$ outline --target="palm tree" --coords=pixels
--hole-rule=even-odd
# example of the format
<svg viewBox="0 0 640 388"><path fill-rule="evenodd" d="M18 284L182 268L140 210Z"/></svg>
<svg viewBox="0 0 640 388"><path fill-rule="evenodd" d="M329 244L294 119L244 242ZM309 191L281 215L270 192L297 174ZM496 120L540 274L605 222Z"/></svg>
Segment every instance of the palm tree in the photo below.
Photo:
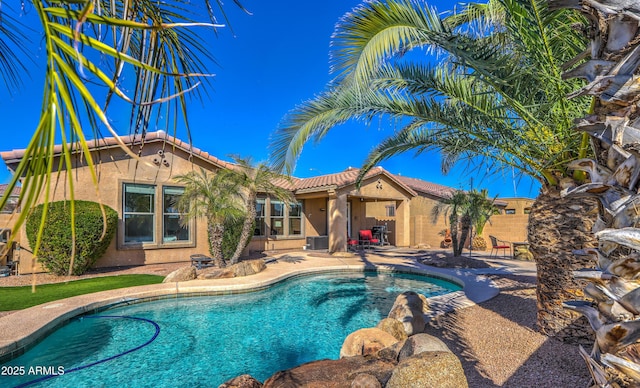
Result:
<svg viewBox="0 0 640 388"><path fill-rule="evenodd" d="M442 213L444 217L449 219L450 231L451 235L453 252L456 257L461 256L465 241L468 237L471 221L468 212L469 203L467 194L463 191L457 190L449 197L444 199L432 208L432 216L434 224Z"/></svg>
<svg viewBox="0 0 640 388"><path fill-rule="evenodd" d="M208 17L202 18L191 0L154 1L90 0L71 1L27 0L20 4L30 3L40 23L41 42L45 55L40 57L46 64L40 120L4 195L0 200L0 209L8 202L8 195L21 181L20 206L24 209L32 208L39 200L49 203L54 165L60 170L72 169L74 152L79 151L89 155L86 137L100 138L103 130L119 140L118 132L145 134L149 125L165 126L175 132L178 122L184 122L188 132L187 107L188 96L201 97L199 85L212 75L205 67L211 58L206 37L195 33L193 27L207 27L213 32L223 26L216 21L216 14L225 15L221 0L202 0L200 5L208 10ZM31 54L35 49L21 30L27 28L19 22L19 13L4 1L0 10L0 73L6 86L12 88L20 85L20 79L26 72L26 61L34 58ZM127 128L115 128L108 117L116 98L131 106L130 121ZM54 144L59 140L65 145L59 164L55 161ZM23 224L28 212L23 212L16 217L13 236ZM73 179L66 181L71 201L74 197ZM133 159L138 157L120 141L120 145ZM99 203L98 177L94 174L93 180ZM88 170L94 172L93 159L87 158ZM40 236L33 251L37 256Z"/></svg>
<svg viewBox="0 0 640 388"><path fill-rule="evenodd" d="M230 171L229 177L240 187L240 192L244 200L245 214L240 238L236 249L231 259L231 263L236 263L253 234L253 227L256 216L256 201L258 193L263 193L282 201L286 204L294 201L294 197L291 191L284 189L276 183L281 182L285 182L285 178L264 162L253 164L251 158L244 158L237 156L232 157L236 165Z"/></svg>
<svg viewBox="0 0 640 388"><path fill-rule="evenodd" d="M480 191L473 189L467 192L460 190L455 191L450 197L443 200L432 208L432 217L434 224L438 219L442 215L449 220L454 256L461 256L466 241L473 242L472 235L473 227L480 236L486 223L497 208L493 205L493 201L488 199L488 193L486 189Z"/></svg>
<svg viewBox="0 0 640 388"><path fill-rule="evenodd" d="M199 172L193 171L187 174L177 176L173 178L179 183L185 185L185 189L177 204L178 209L185 214L184 223L192 219L202 217L206 218L209 244L209 252L214 259L224 259L222 252L222 243L224 232L224 224L226 219L241 218L245 214L238 186L227 170L222 170L212 175L202 168Z"/></svg>
<svg viewBox="0 0 640 388"><path fill-rule="evenodd" d="M475 235L471 236L470 246L476 250L484 250L487 248L486 241L482 235L485 226L492 215L496 214L498 208L494 205L496 198L492 200L489 198L487 189L482 189L478 191L477 189L473 189L467 193L469 205L468 207L469 215L472 221L472 225L475 230Z"/></svg>
<svg viewBox="0 0 640 388"><path fill-rule="evenodd" d="M491 173L508 166L538 180L543 188L530 215L529 238L538 267L539 279L538 299L539 303L538 326L548 335L559 335L576 317L560 308L561 301L580 288L571 277L573 258L571 248L593 244L593 238L580 226L596 204L590 199L572 199L572 204L584 208L581 212L567 211L567 201L560 199L559 191L565 180L573 177L566 166L568 162L590 154L588 137L572 131L573 119L590 110L590 100L581 96L568 101L565 96L582 85L582 81L561 79L562 65L582 53L586 41L573 26L584 22L584 18L568 11L550 12L544 0L491 0L485 4L469 4L459 12L443 18L425 3L414 0L380 0L363 4L341 19L334 33L332 64L336 78L321 95L293 109L273 136L272 153L275 165L291 172L305 142L312 138L317 142L333 127L350 119L392 118L400 128L371 152L361 170L361 176L381 161L407 151L423 152L440 151L443 157L443 171L447 172L453 164L466 161ZM438 55L438 64L430 64L431 57L417 53L418 49ZM550 222L559 212L564 223Z"/></svg>
<svg viewBox="0 0 640 388"><path fill-rule="evenodd" d="M585 45L585 56L567 63L565 77L582 77L590 82L570 95L588 95L594 97L593 111L578 120L576 130L590 134L595 152L593 160L582 160L571 163L571 167L588 172L590 181L575 187L568 187L565 193L569 199L586 195L599 198L598 221L592 228L599 241L597 248L581 251L591 256L584 264L586 271L576 271L575 276L589 280L583 291L590 299L567 302L562 306L582 313L587 317L596 335L591 353L579 348L593 379L593 387L636 386L640 383L640 357L638 351L640 301L637 297L640 293L638 280L640 276L640 229L638 205L640 186L640 159L638 153L640 146L640 134L638 77L640 73L640 32L638 25L640 10L636 2L602 1L576 1L550 0L548 6L576 10L586 15L589 22L582 29L591 42ZM575 294L576 299L584 299L581 295ZM587 271L597 275L585 276Z"/></svg>

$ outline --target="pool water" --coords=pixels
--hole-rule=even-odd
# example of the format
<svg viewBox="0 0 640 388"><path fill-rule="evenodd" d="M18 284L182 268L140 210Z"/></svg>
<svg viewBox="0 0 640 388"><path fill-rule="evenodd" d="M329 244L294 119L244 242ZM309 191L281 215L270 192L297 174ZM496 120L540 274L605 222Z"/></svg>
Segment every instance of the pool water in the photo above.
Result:
<svg viewBox="0 0 640 388"><path fill-rule="evenodd" d="M337 359L344 338L357 329L374 326L387 315L399 293L411 290L430 297L460 290L460 286L443 280L416 275L366 272L362 273L341 273L296 277L262 291L227 296L174 298L113 308L92 316L80 317L56 331L23 355L0 366L0 371L5 372L0 378L1 386L16 386L36 380L51 372L59 375L32 385L51 387L104 387L125 386L148 387L215 387L233 377L247 373L262 381L276 372L307 362L324 358ZM89 367L83 367L137 348L141 349ZM141 319L119 318L115 316L137 317ZM19 377L6 374L20 374L21 366L24 371ZM60 367L66 372L60 376Z"/></svg>

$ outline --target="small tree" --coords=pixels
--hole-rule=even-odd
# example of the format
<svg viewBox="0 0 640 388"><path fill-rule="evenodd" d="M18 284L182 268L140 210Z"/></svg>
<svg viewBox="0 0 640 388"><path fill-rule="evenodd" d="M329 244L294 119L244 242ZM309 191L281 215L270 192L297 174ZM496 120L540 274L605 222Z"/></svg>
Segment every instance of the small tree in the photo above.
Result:
<svg viewBox="0 0 640 388"><path fill-rule="evenodd" d="M498 209L494 204L496 198L490 199L488 197L488 189L479 190L473 189L467 193L467 198L469 205L467 210L471 219L472 226L475 230L475 235L473 235L473 231L472 229L471 248L479 250L485 250L487 246L486 241L482 235L485 226L492 215L496 214Z"/></svg>
<svg viewBox="0 0 640 388"><path fill-rule="evenodd" d="M58 275L70 274L75 275L81 275L91 268L95 263L105 252L114 236L118 220L118 213L113 209L103 205L106 216L105 220L100 204L93 202L76 200L74 204L75 210L75 245L73 241L71 218L72 210L71 201L61 201L50 203L46 211L44 227L42 231L41 242L38 252L38 260L48 272ZM27 238L31 247L35 246L38 239L38 233L45 208L44 205L39 205L32 209L27 218L26 225Z"/></svg>
<svg viewBox="0 0 640 388"><path fill-rule="evenodd" d="M440 215L444 213L445 218L449 219L451 237L454 256L461 256L464 244L470 225L470 219L466 216L466 208L468 205L467 196L465 192L461 190L457 190L450 197L443 200L432 209L432 217L434 224Z"/></svg>
<svg viewBox="0 0 640 388"><path fill-rule="evenodd" d="M245 215L241 231L236 248L231 258L231 263L236 263L244 249L253 235L256 213L256 201L258 192L264 193L284 202L289 203L295 201L292 192L277 185L278 180L284 181L284 177L265 163L261 162L254 166L250 158L242 158L235 155L233 158L237 165L232 169L228 171L229 177L234 180L240 189L239 191L243 198L245 210Z"/></svg>
<svg viewBox="0 0 640 388"><path fill-rule="evenodd" d="M436 222L440 214L444 213L445 217L448 217L450 225L452 243L454 256L461 256L467 238L472 244L472 236L471 234L475 227L477 235L481 236L484 228L490 217L496 212L496 208L493 204L495 200L488 200L488 191L484 189L480 191L473 189L468 192L459 190L446 199L441 202L432 209L432 216L433 222Z"/></svg>
<svg viewBox="0 0 640 388"><path fill-rule="evenodd" d="M197 217L204 217L207 222L207 229L210 255L215 258L224 258L222 248L225 222L231 219L238 219L243 217L244 213L237 183L230 176L229 170L222 170L215 174L209 174L202 167L199 173L195 171L174 178L179 183L185 185L185 190L177 204L181 213L186 214L184 222Z"/></svg>

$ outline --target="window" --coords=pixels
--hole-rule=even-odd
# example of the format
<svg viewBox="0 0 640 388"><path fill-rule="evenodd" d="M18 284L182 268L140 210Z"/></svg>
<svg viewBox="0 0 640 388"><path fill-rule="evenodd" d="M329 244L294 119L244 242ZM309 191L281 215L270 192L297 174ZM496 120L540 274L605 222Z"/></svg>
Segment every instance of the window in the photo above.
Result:
<svg viewBox="0 0 640 388"><path fill-rule="evenodd" d="M192 227L191 223L183 225L185 214L179 212L177 205L179 198L184 192L184 188L180 187L130 183L124 183L122 194L122 210L124 225L121 242L126 245L135 246L142 244L146 247L152 248L180 244L193 244Z"/></svg>
<svg viewBox="0 0 640 388"><path fill-rule="evenodd" d="M515 209L505 209L505 214L510 215L516 214L516 213Z"/></svg>
<svg viewBox="0 0 640 388"><path fill-rule="evenodd" d="M284 203L281 201L271 201L270 211L270 223L271 235L284 235Z"/></svg>
<svg viewBox="0 0 640 388"><path fill-rule="evenodd" d="M387 205L386 207L385 205L386 212L386 216L389 217L395 217L395 205Z"/></svg>
<svg viewBox="0 0 640 388"><path fill-rule="evenodd" d="M9 196L5 205L0 211L0 214L10 214L14 212L18 207L18 196L12 195L10 196Z"/></svg>
<svg viewBox="0 0 640 388"><path fill-rule="evenodd" d="M153 242L155 234L155 186L151 185L133 184L124 184L123 206L124 230L124 243L143 242Z"/></svg>
<svg viewBox="0 0 640 388"><path fill-rule="evenodd" d="M176 187L163 187L163 242L184 241L190 241L190 231L188 225L181 225L181 221L185 215L179 212L176 205L180 197L184 192L184 188Z"/></svg>
<svg viewBox="0 0 640 388"><path fill-rule="evenodd" d="M528 207L524 209L524 214L530 214L531 210L531 209L532 208Z"/></svg>
<svg viewBox="0 0 640 388"><path fill-rule="evenodd" d="M289 209L289 232L288 230L289 235L302 235L302 204L298 202L299 203L290 204Z"/></svg>
<svg viewBox="0 0 640 388"><path fill-rule="evenodd" d="M253 236L261 236L298 237L303 234L303 202L288 203L266 197L266 198L256 198L256 213L254 231Z"/></svg>
<svg viewBox="0 0 640 388"><path fill-rule="evenodd" d="M265 236L266 234L265 229L266 231L265 218L265 210L266 202L264 198L260 198L256 200L256 214L254 230L254 236Z"/></svg>

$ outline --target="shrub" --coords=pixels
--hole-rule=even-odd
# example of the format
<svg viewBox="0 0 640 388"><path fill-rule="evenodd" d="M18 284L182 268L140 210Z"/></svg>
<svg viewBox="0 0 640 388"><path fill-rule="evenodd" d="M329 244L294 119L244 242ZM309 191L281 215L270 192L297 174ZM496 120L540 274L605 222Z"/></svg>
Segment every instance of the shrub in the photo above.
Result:
<svg viewBox="0 0 640 388"><path fill-rule="evenodd" d="M224 225L224 231L222 245L222 253L224 259L229 260L233 255L240 242L240 239L242 231L244 220L243 218L226 218ZM243 247L247 246L253 236L250 235L248 239L243 243Z"/></svg>
<svg viewBox="0 0 640 388"><path fill-rule="evenodd" d="M107 225L105 237L101 238L103 231L103 218L99 203L75 200L76 249L72 274L81 275L91 268L95 263L105 252L114 236L118 220L118 215L116 211L108 206L104 206L107 217L106 221ZM44 227L41 245L38 254L38 259L47 271L57 275L63 275L68 273L72 249L71 219L70 214L70 201L50 202ZM37 205L28 215L26 223L26 232L30 246L35 246L44 205Z"/></svg>

